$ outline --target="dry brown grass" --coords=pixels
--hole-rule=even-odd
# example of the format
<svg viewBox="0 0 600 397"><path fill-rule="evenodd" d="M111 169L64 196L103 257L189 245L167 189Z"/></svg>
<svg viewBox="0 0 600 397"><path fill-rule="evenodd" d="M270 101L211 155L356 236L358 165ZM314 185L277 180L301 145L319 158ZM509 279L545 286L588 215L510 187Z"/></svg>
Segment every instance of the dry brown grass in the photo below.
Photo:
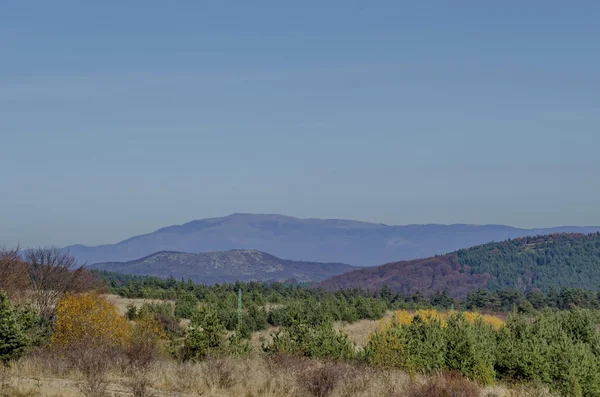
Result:
<svg viewBox="0 0 600 397"><path fill-rule="evenodd" d="M136 299L126 298L115 295L108 294L104 295L107 299L107 300L113 304L117 307L118 311L121 315L125 315L127 308L128 304L133 304L139 308L145 303L161 303L165 302L164 300L150 299ZM168 301L171 302L174 306L174 302Z"/></svg>
<svg viewBox="0 0 600 397"><path fill-rule="evenodd" d="M508 390L499 386L483 389L459 376L411 377L400 371L284 356L266 357L256 353L252 357L211 359L201 363L181 363L164 357L153 363L142 373L129 369L127 365L115 364L106 373L106 394L111 396L170 397L206 396L217 397L417 397L425 396L466 397L545 397L552 396L543 390L522 388ZM18 362L7 371L8 386L3 387L0 396L28 396L69 397L82 396L81 387L87 376L80 370L59 357L37 353Z"/></svg>
<svg viewBox="0 0 600 397"><path fill-rule="evenodd" d="M272 339L272 334L278 331L280 327L271 327L265 330L256 332L253 333L250 341L253 351L257 352L262 350L262 343L271 343L273 338Z"/></svg>
<svg viewBox="0 0 600 397"><path fill-rule="evenodd" d="M335 328L342 331L348 335L349 339L359 347L363 347L367 344L370 334L374 333L379 328L381 324L381 320L360 320L353 323L336 323Z"/></svg>
<svg viewBox="0 0 600 397"><path fill-rule="evenodd" d="M410 397L482 397L483 392L478 385L468 380L459 374L453 373L448 373L438 376L433 376L428 378L419 384L415 385L410 392Z"/></svg>
<svg viewBox="0 0 600 397"><path fill-rule="evenodd" d="M363 347L367 344L369 336L380 328L382 323L385 319L391 319L394 315L394 311L389 311L385 313L383 320L369 320L365 319L357 321L353 323L339 322L335 323L335 328L342 331L348 335L349 339L359 347Z"/></svg>

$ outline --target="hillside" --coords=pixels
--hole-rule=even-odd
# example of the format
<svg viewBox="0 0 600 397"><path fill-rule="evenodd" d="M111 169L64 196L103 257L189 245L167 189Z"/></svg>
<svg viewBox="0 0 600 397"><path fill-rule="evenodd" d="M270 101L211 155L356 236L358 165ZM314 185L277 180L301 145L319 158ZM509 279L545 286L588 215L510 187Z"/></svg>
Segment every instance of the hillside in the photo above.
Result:
<svg viewBox="0 0 600 397"><path fill-rule="evenodd" d="M314 281L319 281L331 276L354 270L353 266L337 263L301 262L281 259L266 253L254 250L230 250L232 251L203 253L196 254L177 252L161 252L136 260L125 262L100 263L89 266L88 268L137 275L149 275L161 277L190 278L196 282L207 284L241 281L283 281L293 279L301 282Z"/></svg>
<svg viewBox="0 0 600 397"><path fill-rule="evenodd" d="M453 297L464 297L468 291L479 288L496 289L514 287L524 291L537 288L547 291L553 287L573 287L591 289L597 289L600 284L600 233L588 234L555 234L543 236L521 238L495 243L490 243L456 251L446 255L417 260L389 263L382 266L357 270L325 280L320 285L326 289L351 288L357 287L375 289L386 285L395 290L410 293L420 291L426 294L438 291L447 290Z"/></svg>
<svg viewBox="0 0 600 397"><path fill-rule="evenodd" d="M565 227L550 229L522 229L499 225L419 225L397 226L345 220L317 219L302 219L278 215L235 214L226 217L197 220L182 225L163 228L151 233L130 238L117 244L92 247L77 245L66 248L81 262L92 263L134 260L161 251L172 251L196 253L240 249L255 249L285 258L321 262L340 262L363 266L371 266L393 261L423 258L485 243L530 235L540 235L558 232L575 232L588 233L600 231L600 227Z"/></svg>

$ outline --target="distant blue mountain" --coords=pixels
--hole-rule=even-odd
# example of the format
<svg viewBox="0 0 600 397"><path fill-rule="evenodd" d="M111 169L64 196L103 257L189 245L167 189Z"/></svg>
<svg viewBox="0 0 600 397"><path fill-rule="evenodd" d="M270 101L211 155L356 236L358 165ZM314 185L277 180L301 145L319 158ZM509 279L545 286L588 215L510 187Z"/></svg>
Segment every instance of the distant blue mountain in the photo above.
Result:
<svg viewBox="0 0 600 397"><path fill-rule="evenodd" d="M102 262L130 261L162 251L175 251L193 253L224 251L235 249L252 249L268 252L273 255L293 260L323 262L339 262L362 266L372 266L394 261L423 258L485 243L519 237L567 232L590 233L600 231L600 227L561 227L541 229L523 229L500 225L467 225L463 224L445 225L436 224L395 226L347 220L325 219L302 219L280 215L234 214L226 217L197 220L181 225L169 226L148 234L133 237L113 245L105 245L93 247L78 245L66 247L79 261L91 264Z"/></svg>

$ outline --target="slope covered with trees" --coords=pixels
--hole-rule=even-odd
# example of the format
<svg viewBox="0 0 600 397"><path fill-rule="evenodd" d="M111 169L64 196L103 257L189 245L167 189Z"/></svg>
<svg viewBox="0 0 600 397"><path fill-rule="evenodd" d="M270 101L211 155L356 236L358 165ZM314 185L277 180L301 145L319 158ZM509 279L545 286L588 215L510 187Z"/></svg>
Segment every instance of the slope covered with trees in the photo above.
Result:
<svg viewBox="0 0 600 397"><path fill-rule="evenodd" d="M511 286L523 289L539 288L543 290L548 290L553 287L576 287L590 289L597 289L600 285L600 232L588 235L580 234L555 234L546 236L528 237L477 246L469 249L459 250L456 254L463 269L467 269L474 274L486 273L492 275L487 286L491 289L497 289Z"/></svg>
<svg viewBox="0 0 600 397"><path fill-rule="evenodd" d="M512 288L524 291L539 289L549 291L553 288L569 287L576 288L597 289L600 285L600 233L591 234L555 234L543 236L528 237L486 244L460 250L446 255L411 261L396 262L373 268L362 269L333 277L320 284L327 289L350 288L358 287L376 289L386 285L394 290L409 293L421 292L427 294L437 291L447 291L453 297L464 297L470 291L482 288L493 290Z"/></svg>

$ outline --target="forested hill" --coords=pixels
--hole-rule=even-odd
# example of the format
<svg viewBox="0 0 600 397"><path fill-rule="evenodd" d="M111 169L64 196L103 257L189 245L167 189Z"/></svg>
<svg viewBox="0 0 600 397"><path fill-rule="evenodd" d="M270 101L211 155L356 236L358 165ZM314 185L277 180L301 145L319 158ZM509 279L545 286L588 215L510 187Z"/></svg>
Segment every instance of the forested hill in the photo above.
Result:
<svg viewBox="0 0 600 397"><path fill-rule="evenodd" d="M543 290L547 290L553 287L578 287L595 290L600 288L600 232L588 235L580 234L556 234L544 236L528 237L487 244L457 251L456 253L463 268L468 267L471 273L487 273L491 275L488 285L489 289L496 289L512 286L522 289L531 288L539 288Z"/></svg>
<svg viewBox="0 0 600 397"><path fill-rule="evenodd" d="M407 293L422 292L426 294L444 290L454 297L464 297L467 292L479 288L485 288L493 290L513 287L525 291L537 288L547 291L553 287L575 287L597 290L600 286L600 233L592 234L558 234L514 239L501 242L490 243L456 251L446 255L417 260L391 263L377 267L358 270L330 278L321 283L322 287L330 289L359 287L377 289L386 285L393 289Z"/></svg>

